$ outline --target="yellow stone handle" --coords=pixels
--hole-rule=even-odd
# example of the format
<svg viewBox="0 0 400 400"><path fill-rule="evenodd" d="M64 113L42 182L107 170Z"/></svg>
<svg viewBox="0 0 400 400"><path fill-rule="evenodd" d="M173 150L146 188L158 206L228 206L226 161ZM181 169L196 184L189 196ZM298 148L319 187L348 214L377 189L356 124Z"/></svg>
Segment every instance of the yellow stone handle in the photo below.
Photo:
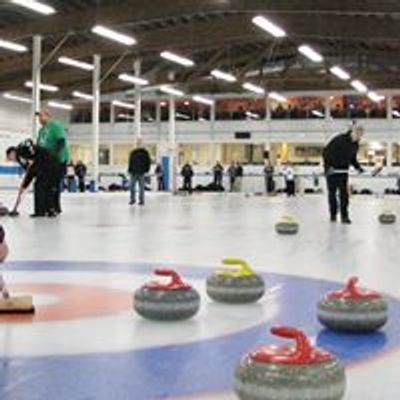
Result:
<svg viewBox="0 0 400 400"><path fill-rule="evenodd" d="M246 277L253 276L256 274L255 273L251 268L247 262L243 260L234 258L227 258L222 261L222 262L224 266L236 266L236 269L219 269L217 272L218 275L221 275L227 277Z"/></svg>
<svg viewBox="0 0 400 400"><path fill-rule="evenodd" d="M293 223L291 222L296 222L295 218L294 217L289 215L286 215L282 217L282 222L288 222Z"/></svg>

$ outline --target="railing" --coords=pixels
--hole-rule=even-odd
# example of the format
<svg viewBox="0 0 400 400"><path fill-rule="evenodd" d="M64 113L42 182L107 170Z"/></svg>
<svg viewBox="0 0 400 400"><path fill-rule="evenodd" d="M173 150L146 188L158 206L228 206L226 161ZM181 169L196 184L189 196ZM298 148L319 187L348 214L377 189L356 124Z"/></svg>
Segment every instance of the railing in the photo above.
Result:
<svg viewBox="0 0 400 400"><path fill-rule="evenodd" d="M177 121L176 126L177 142L194 142L198 141L215 142L242 142L235 138L235 132L249 132L252 138L246 142L284 141L295 142L325 142L332 134L347 130L351 124L351 120L323 119L311 120L233 121L198 122L192 121L185 122ZM400 120L394 119L369 119L360 121L366 129L366 140L395 141L400 141ZM133 123L127 124L103 124L99 125L101 138L108 140L132 140L134 129ZM143 135L148 141L157 141L168 138L168 123L163 122L159 124L155 123L144 124L142 129ZM81 141L89 140L91 136L91 126L87 124L73 124L68 127L70 139Z"/></svg>

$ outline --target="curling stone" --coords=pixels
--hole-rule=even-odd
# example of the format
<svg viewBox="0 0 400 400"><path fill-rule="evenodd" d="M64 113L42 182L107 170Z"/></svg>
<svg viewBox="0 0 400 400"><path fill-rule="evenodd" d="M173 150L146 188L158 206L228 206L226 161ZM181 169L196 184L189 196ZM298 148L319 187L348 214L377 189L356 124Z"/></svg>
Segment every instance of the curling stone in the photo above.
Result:
<svg viewBox="0 0 400 400"><path fill-rule="evenodd" d="M32 313L36 310L34 310L33 300L32 296L11 296L9 293L2 276L0 274L0 314L9 313ZM8 253L8 247L5 238L5 232L2 226L0 226L0 262L4 262L7 257Z"/></svg>
<svg viewBox="0 0 400 400"><path fill-rule="evenodd" d="M386 211L379 215L379 222L383 224L394 224L396 221L396 215L392 212L388 210L386 210Z"/></svg>
<svg viewBox="0 0 400 400"><path fill-rule="evenodd" d="M154 273L158 276L170 277L171 281L165 284L157 282L153 282L145 285L134 293L134 308L138 314L147 319L162 321L175 321L188 319L194 316L198 311L200 307L200 296L196 290L189 285L183 282L181 278L175 271L167 269L157 269Z"/></svg>
<svg viewBox="0 0 400 400"><path fill-rule="evenodd" d="M365 333L374 331L383 327L388 319L388 305L381 295L376 292L363 289L357 287L358 278L353 277L348 282L344 289L327 294L318 304L318 319L323 325L332 330L359 333Z"/></svg>
<svg viewBox="0 0 400 400"><path fill-rule="evenodd" d="M276 224L275 229L276 227L276 232L280 234L285 234L287 235L294 234L298 233L299 229L299 225L298 223L293 216L285 216Z"/></svg>
<svg viewBox="0 0 400 400"><path fill-rule="evenodd" d="M343 399L346 387L345 367L331 354L318 348L313 348L304 333L296 329L287 327L275 327L271 329L271 333L280 337L294 339L296 344L292 346L264 346L244 357L235 370L235 391L240 400L338 400Z"/></svg>
<svg viewBox="0 0 400 400"><path fill-rule="evenodd" d="M230 303L235 304L256 302L265 294L265 285L263 279L255 273L245 261L236 259L227 259L223 260L223 265L229 265L238 266L237 270L227 269L218 270L207 279L207 293L209 297L218 302Z"/></svg>

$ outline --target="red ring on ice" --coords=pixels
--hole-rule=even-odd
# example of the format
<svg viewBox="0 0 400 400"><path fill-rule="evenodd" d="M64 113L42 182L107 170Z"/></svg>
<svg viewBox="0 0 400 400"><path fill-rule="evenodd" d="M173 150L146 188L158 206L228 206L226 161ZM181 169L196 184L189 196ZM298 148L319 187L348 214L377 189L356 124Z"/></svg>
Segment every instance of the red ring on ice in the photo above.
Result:
<svg viewBox="0 0 400 400"><path fill-rule="evenodd" d="M90 318L102 317L119 313L125 312L132 309L132 295L130 292L118 289L92 286L69 284L18 284L9 286L9 290L13 295L17 295L22 292L32 294L34 302L35 294L45 294L58 297L60 301L46 305L40 305L35 307L35 314L30 315L18 314L0 314L0 323L7 322L32 322L63 321Z"/></svg>

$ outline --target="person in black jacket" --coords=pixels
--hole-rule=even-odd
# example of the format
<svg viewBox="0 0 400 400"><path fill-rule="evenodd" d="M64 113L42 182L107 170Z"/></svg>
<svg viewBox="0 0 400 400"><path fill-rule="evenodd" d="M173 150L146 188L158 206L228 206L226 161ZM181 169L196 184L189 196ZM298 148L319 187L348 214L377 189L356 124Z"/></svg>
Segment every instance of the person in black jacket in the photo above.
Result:
<svg viewBox="0 0 400 400"><path fill-rule="evenodd" d="M22 182L19 189L16 203L12 213L17 214L17 209L21 201L23 194L33 181L39 179L45 180L44 171L49 167L49 163L53 160L47 150L34 144L32 140L29 139L22 142L17 146L9 147L6 151L6 157L9 162L17 162L25 172ZM53 216L49 204L43 196L43 193L37 193L37 190L34 194L34 207L35 211L34 216L38 215L43 216Z"/></svg>
<svg viewBox="0 0 400 400"><path fill-rule="evenodd" d="M220 188L221 187L223 186L223 180L224 168L220 162L218 161L214 167L213 166L214 184L215 185Z"/></svg>
<svg viewBox="0 0 400 400"><path fill-rule="evenodd" d="M136 185L139 184L139 204L144 206L145 198L145 175L149 172L151 165L151 158L149 153L146 149L142 147L142 142L138 139L136 148L130 153L128 171L130 175L131 179L130 186L130 205L136 204Z"/></svg>
<svg viewBox="0 0 400 400"><path fill-rule="evenodd" d="M354 126L353 129L343 134L338 135L331 140L323 150L323 158L324 166L327 182L331 221L334 222L336 221L338 209L337 194L339 191L340 205L340 211L342 223L351 224L348 211L349 200L348 179L348 170L351 165L361 173L364 171L357 160L357 155L359 147L359 143L364 134L364 128L361 126Z"/></svg>
<svg viewBox="0 0 400 400"><path fill-rule="evenodd" d="M81 161L78 161L76 165L75 166L75 175L76 175L78 179L78 184L79 190L82 194L83 193L86 191L86 185L85 181L87 172L87 168L85 164Z"/></svg>
<svg viewBox="0 0 400 400"><path fill-rule="evenodd" d="M183 178L183 189L184 191L188 191L189 194L192 194L192 179L194 175L194 172L192 167L189 163L185 163L183 167L182 166L181 174Z"/></svg>
<svg viewBox="0 0 400 400"><path fill-rule="evenodd" d="M164 185L164 173L162 165L160 163L156 166L155 170L155 174L157 179L157 183L158 191L163 191L165 190Z"/></svg>

